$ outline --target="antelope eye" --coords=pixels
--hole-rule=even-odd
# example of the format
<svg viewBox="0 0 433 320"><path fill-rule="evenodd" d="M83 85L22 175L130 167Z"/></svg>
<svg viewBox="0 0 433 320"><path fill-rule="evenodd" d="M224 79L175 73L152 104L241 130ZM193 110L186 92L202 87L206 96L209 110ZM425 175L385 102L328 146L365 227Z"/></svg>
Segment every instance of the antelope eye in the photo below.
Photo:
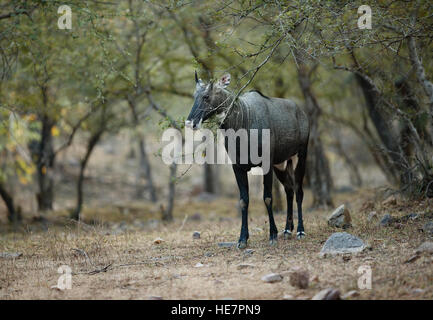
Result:
<svg viewBox="0 0 433 320"><path fill-rule="evenodd" d="M208 95L205 95L203 98L203 99L205 102L209 102L210 98Z"/></svg>

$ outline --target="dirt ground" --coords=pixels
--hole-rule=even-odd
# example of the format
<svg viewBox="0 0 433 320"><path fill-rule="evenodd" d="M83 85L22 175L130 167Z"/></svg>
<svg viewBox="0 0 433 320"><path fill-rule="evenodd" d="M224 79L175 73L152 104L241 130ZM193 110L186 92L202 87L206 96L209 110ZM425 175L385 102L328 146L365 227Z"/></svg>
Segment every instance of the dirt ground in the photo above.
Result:
<svg viewBox="0 0 433 320"><path fill-rule="evenodd" d="M250 204L250 237L248 251L234 248L219 248L218 242L237 241L240 229L240 220L237 214L235 198L224 198L178 201L175 210L175 221L166 225L153 218L158 211L158 206L130 205L86 210L80 224L67 220L67 212L53 212L47 216L47 221L28 221L13 232L3 229L0 236L0 252L20 252L23 256L13 259L0 258L0 299L268 299L282 299L290 295L295 299L311 299L319 290L331 287L340 290L342 294L355 289L360 295L350 299L433 299L433 255L422 255L413 262L406 263L421 243L432 239L420 230L427 220L421 218L388 227L378 227L378 220L367 221L368 214L375 209L379 219L386 213L396 217L411 213L426 213L433 208L433 201L409 202L398 200L396 204L384 205L377 190L360 190L350 193L335 194L335 205L347 203L352 216L353 228L347 231L365 240L369 248L357 255L320 258L318 254L326 239L334 232L341 231L327 226L326 218L332 210L306 210L304 220L307 236L304 240L280 240L276 248L268 245L268 221L262 201L254 198ZM311 282L307 289L299 289L290 285L289 274L295 268L308 270ZM59 278L58 267L68 265L72 271L72 288L64 290L53 289ZM372 268L372 289L358 289L358 267L367 265ZM269 284L262 281L261 277L274 271L284 276L281 282ZM277 227L281 232L286 218L282 213L276 216ZM192 239L193 231L201 232L201 239ZM157 238L163 239L160 243L154 243Z"/></svg>

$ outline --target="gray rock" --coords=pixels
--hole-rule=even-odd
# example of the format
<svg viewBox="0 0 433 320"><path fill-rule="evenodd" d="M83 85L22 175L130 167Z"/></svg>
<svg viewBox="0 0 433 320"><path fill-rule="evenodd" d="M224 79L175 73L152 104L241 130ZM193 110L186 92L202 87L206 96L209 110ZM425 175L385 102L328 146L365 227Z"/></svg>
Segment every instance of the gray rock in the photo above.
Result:
<svg viewBox="0 0 433 320"><path fill-rule="evenodd" d="M405 223L409 221L410 220L415 220L419 218L419 215L415 213L411 213L406 215L405 215L399 218L393 219L393 222L403 222Z"/></svg>
<svg viewBox="0 0 433 320"><path fill-rule="evenodd" d="M428 234L433 235L433 221L428 221L428 222L424 224L423 229L424 232Z"/></svg>
<svg viewBox="0 0 433 320"><path fill-rule="evenodd" d="M323 257L327 255L343 254L348 253L355 253L363 251L366 247L363 241L357 237L345 232L338 232L340 233L335 233L331 235L325 243L320 252L319 255Z"/></svg>
<svg viewBox="0 0 433 320"><path fill-rule="evenodd" d="M18 252L1 252L0 254L0 258L7 259L14 259L18 258L22 256L22 253Z"/></svg>
<svg viewBox="0 0 433 320"><path fill-rule="evenodd" d="M427 241L423 243L416 249L416 253L429 253L433 254L433 242L429 241Z"/></svg>
<svg viewBox="0 0 433 320"><path fill-rule="evenodd" d="M416 288L412 290L412 293L415 295L419 295L424 293L426 291L420 288Z"/></svg>
<svg viewBox="0 0 433 320"><path fill-rule="evenodd" d="M351 227L351 217L349 211L345 206L344 204L335 209L334 211L328 218L328 225L334 227L341 228L345 229Z"/></svg>
<svg viewBox="0 0 433 320"><path fill-rule="evenodd" d="M415 220L419 218L419 215L415 213L411 213L407 215L404 217L408 217L408 220Z"/></svg>
<svg viewBox="0 0 433 320"><path fill-rule="evenodd" d="M194 231L192 236L194 240L195 239L200 239L200 232L198 231Z"/></svg>
<svg viewBox="0 0 433 320"><path fill-rule="evenodd" d="M267 283L273 283L282 281L283 277L282 275L275 273L270 273L272 274L268 274L262 277L261 280Z"/></svg>
<svg viewBox="0 0 433 320"><path fill-rule="evenodd" d="M237 269L240 270L251 268L255 268L255 265L251 264L244 263L237 265Z"/></svg>
<svg viewBox="0 0 433 320"><path fill-rule="evenodd" d="M219 242L218 245L218 247L227 248L235 247L236 246L236 242Z"/></svg>
<svg viewBox="0 0 433 320"><path fill-rule="evenodd" d="M340 291L336 289L330 288L326 288L328 289L325 289L316 294L312 299L313 300L340 300Z"/></svg>
<svg viewBox="0 0 433 320"><path fill-rule="evenodd" d="M394 220L389 214L385 214L379 223L379 225L383 227L390 226L394 221Z"/></svg>

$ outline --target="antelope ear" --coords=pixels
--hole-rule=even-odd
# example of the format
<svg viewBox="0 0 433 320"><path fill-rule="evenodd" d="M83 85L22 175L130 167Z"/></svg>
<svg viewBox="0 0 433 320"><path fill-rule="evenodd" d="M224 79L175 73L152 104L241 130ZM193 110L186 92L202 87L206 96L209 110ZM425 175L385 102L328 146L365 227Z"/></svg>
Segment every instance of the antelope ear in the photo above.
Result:
<svg viewBox="0 0 433 320"><path fill-rule="evenodd" d="M231 78L230 74L226 73L228 74L223 75L220 79L217 84L222 88L226 88L230 83Z"/></svg>

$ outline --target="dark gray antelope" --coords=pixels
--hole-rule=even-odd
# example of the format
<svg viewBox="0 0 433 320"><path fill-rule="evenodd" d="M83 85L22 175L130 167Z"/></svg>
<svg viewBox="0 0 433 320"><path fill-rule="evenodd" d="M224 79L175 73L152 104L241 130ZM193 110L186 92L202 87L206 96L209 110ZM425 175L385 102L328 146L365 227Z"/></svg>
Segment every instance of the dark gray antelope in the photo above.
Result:
<svg viewBox="0 0 433 320"><path fill-rule="evenodd" d="M290 238L294 227L293 220L293 199L295 193L298 212L297 238L302 239L305 235L302 214L303 188L303 179L306 167L306 161L309 133L309 121L305 112L292 101L287 99L273 98L266 97L258 91L250 91L236 98L235 94L226 89L230 82L230 75L226 74L216 82L204 83L195 73L196 89L194 95L195 101L185 124L194 129L199 128L202 122L214 115L219 116L222 120L219 128L227 130L258 129L259 135L262 129L270 129L270 163L274 168L264 174L264 183L263 199L269 216L270 234L270 245L277 244L277 228L274 221L272 209L272 180L274 171L279 181L283 184L287 197L287 216L285 229L283 233L286 239ZM249 189L247 173L251 168L260 165L249 162L242 164L230 158L233 163L233 168L240 193L240 205L242 213L242 223L240 237L238 243L238 248L245 248L249 237L248 222ZM292 158L297 155L298 160L294 171ZM227 151L227 140L225 140L225 146ZM259 137L259 153L261 148ZM236 153L237 160L240 153ZM239 145L235 145L238 150Z"/></svg>

